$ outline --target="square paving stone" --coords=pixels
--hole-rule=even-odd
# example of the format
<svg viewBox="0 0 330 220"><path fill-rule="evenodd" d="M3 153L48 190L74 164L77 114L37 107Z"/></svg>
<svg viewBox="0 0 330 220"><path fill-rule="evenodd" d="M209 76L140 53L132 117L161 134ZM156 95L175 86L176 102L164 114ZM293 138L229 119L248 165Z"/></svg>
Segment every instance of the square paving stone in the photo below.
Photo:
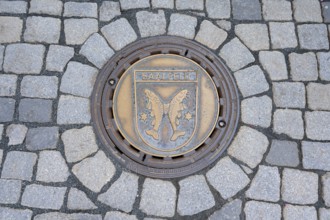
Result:
<svg viewBox="0 0 330 220"><path fill-rule="evenodd" d="M323 2L321 3L322 5L322 9L324 21L326 23L330 23L330 2Z"/></svg>
<svg viewBox="0 0 330 220"><path fill-rule="evenodd" d="M0 203L5 204L14 204L18 202L20 197L21 192L22 184L20 180L10 180L0 179Z"/></svg>
<svg viewBox="0 0 330 220"><path fill-rule="evenodd" d="M90 96L97 76L98 71L97 69L87 65L72 61L72 62L69 63L65 72L63 75L61 82L60 91L66 93L79 96L86 97L86 98Z"/></svg>
<svg viewBox="0 0 330 220"><path fill-rule="evenodd" d="M277 204L263 202L253 201L249 201L245 204L244 213L245 211L246 220L253 220L258 219L263 220L261 219L274 220L280 220L281 218L281 206Z"/></svg>
<svg viewBox="0 0 330 220"><path fill-rule="evenodd" d="M318 52L317 55L317 57L319 65L319 73L321 80L325 80L330 81L330 52Z"/></svg>
<svg viewBox="0 0 330 220"><path fill-rule="evenodd" d="M261 20L261 6L259 0L232 0L233 14L234 19L239 20Z"/></svg>
<svg viewBox="0 0 330 220"><path fill-rule="evenodd" d="M227 203L223 206L222 206L220 210L214 212L209 218L209 220L240 220L240 216L242 207L242 201L238 199L236 199L232 201Z"/></svg>
<svg viewBox="0 0 330 220"><path fill-rule="evenodd" d="M314 173L310 172L297 170L293 169L285 168L283 172L282 181L282 199L287 202L297 204L315 204L318 200L318 175Z"/></svg>
<svg viewBox="0 0 330 220"><path fill-rule="evenodd" d="M17 124L12 124L8 126L6 130L6 135L9 139L8 145L15 145L22 144L25 138L26 134L28 130L28 129L25 125Z"/></svg>
<svg viewBox="0 0 330 220"><path fill-rule="evenodd" d="M310 81L317 80L318 76L318 70L316 57L314 53L310 52L302 54L294 53L290 53L289 55L290 69L291 76L294 81Z"/></svg>
<svg viewBox="0 0 330 220"><path fill-rule="evenodd" d="M170 18L170 23L168 29L168 34L171 35L179 36L190 39L193 39L195 35L195 29L197 25L197 18L190 16L182 14L172 14Z"/></svg>
<svg viewBox="0 0 330 220"><path fill-rule="evenodd" d="M66 192L66 187L58 187L44 186L36 184L32 184L27 186L22 196L22 205L24 206L43 209L48 209L59 210L62 206L64 201L64 197Z"/></svg>
<svg viewBox="0 0 330 220"><path fill-rule="evenodd" d="M303 167L306 169L316 169L321 170L330 171L330 165L329 161L330 155L330 143L312 142L303 141L302 144L303 163Z"/></svg>
<svg viewBox="0 0 330 220"><path fill-rule="evenodd" d="M0 142L2 139L2 137L4 129L4 125L2 124L0 124ZM2 153L0 157L1 159L2 157ZM1 165L1 161L0 159L0 163ZM2 150L1 149L1 151L2 151Z"/></svg>
<svg viewBox="0 0 330 220"><path fill-rule="evenodd" d="M204 2L199 0L176 0L176 9L181 10L203 10L204 8Z"/></svg>
<svg viewBox="0 0 330 220"><path fill-rule="evenodd" d="M64 20L64 26L65 38L66 44L71 45L78 45L83 44L90 35L96 32L98 32L98 22L96 19L88 18L83 18L81 19L68 19Z"/></svg>
<svg viewBox="0 0 330 220"><path fill-rule="evenodd" d="M67 95L68 96L62 95L59 100L57 116L57 123L60 124L87 124L89 123L91 119L90 108L89 100L85 98L76 97Z"/></svg>
<svg viewBox="0 0 330 220"><path fill-rule="evenodd" d="M303 83L297 82L281 82L277 83L273 83L273 97L275 104L277 107L290 108L305 108L306 103L305 90L305 86Z"/></svg>
<svg viewBox="0 0 330 220"><path fill-rule="evenodd" d="M200 29L195 38L195 40L196 40L201 43L214 50L218 48L226 39L228 35L227 32L224 31L213 24L212 23L212 22L206 20L201 23Z"/></svg>
<svg viewBox="0 0 330 220"><path fill-rule="evenodd" d="M269 76L272 81L274 81L288 79L288 74L287 67L284 55L281 52L277 51L260 51L259 56L259 60L263 68L265 69Z"/></svg>
<svg viewBox="0 0 330 220"><path fill-rule="evenodd" d="M33 212L31 210L25 209L17 209L2 207L0 207L0 219L4 219L23 220L31 220Z"/></svg>
<svg viewBox="0 0 330 220"><path fill-rule="evenodd" d="M107 212L104 218L104 220L137 220L136 216L134 215L128 215L128 214L116 211L110 211L112 212Z"/></svg>
<svg viewBox="0 0 330 220"><path fill-rule="evenodd" d="M307 86L307 93L308 107L313 110L330 110L330 101L329 103L330 97L330 84L313 83L309 83Z"/></svg>
<svg viewBox="0 0 330 220"><path fill-rule="evenodd" d="M161 35L166 33L166 22L165 15L163 10L158 10L158 12L156 13L149 12L145 11L141 11L136 13L137 22L141 36L142 37L147 37L152 36Z"/></svg>
<svg viewBox="0 0 330 220"><path fill-rule="evenodd" d="M320 208L319 211L319 220L326 220L330 219L330 209L322 208Z"/></svg>
<svg viewBox="0 0 330 220"><path fill-rule="evenodd" d="M98 10L97 5L96 3L88 2L66 2L64 5L64 12L63 16L66 17L88 17L97 18L98 16Z"/></svg>
<svg viewBox="0 0 330 220"><path fill-rule="evenodd" d="M288 141L277 140L273 140L271 146L270 150L266 158L266 162L272 165L280 166L284 166L295 167L299 165L299 154L297 144L296 142Z"/></svg>
<svg viewBox="0 0 330 220"><path fill-rule="evenodd" d="M124 172L123 172L117 181L112 184L108 191L98 196L98 200L105 204L111 206L112 208L119 209L125 212L131 212L137 195L138 189L138 181L139 177L136 175ZM166 213L168 208L171 208L171 204L166 203L164 204L157 200L157 204L163 205L164 210L162 212ZM149 209L157 211L156 215L159 214L156 206L150 207L148 203L146 208L149 212ZM144 198L142 192L142 200L145 199L152 202L154 204L151 197ZM168 189L167 185L163 184L162 192ZM174 187L174 203L175 203L176 193ZM149 192L148 196L152 196L152 192ZM166 191L166 194L171 194L170 192ZM143 206L141 201L140 206ZM175 210L175 204L174 205L174 212ZM168 202L173 202L172 200ZM149 187L153 187L152 185ZM150 190L154 190L153 188ZM160 185L155 185L158 186ZM156 190L158 193L157 189Z"/></svg>
<svg viewBox="0 0 330 220"><path fill-rule="evenodd" d="M294 48L298 46L297 36L296 36L294 23L292 22L270 22L269 25L270 33L272 48L275 49Z"/></svg>
<svg viewBox="0 0 330 220"><path fill-rule="evenodd" d="M149 8L150 6L150 1L148 0L119 0L121 7L122 10L136 9L141 8Z"/></svg>
<svg viewBox="0 0 330 220"><path fill-rule="evenodd" d="M69 193L68 196L68 201L67 203L68 209L75 210L86 210L97 209L97 206L87 197L86 193L75 188L71 188ZM112 196L110 195L109 197L111 198Z"/></svg>
<svg viewBox="0 0 330 220"><path fill-rule="evenodd" d="M101 31L104 36L107 40L113 49L118 50L122 49L124 47L128 44L131 43L137 39L137 36L134 30L127 20L126 18L121 18L101 28Z"/></svg>
<svg viewBox="0 0 330 220"><path fill-rule="evenodd" d="M164 8L173 9L174 7L174 0L152 0L152 7L155 8Z"/></svg>
<svg viewBox="0 0 330 220"><path fill-rule="evenodd" d="M248 48L254 51L262 50L266 50L269 49L269 40L268 29L266 24L258 24L254 23L256 24L239 24L235 26L235 33L243 42Z"/></svg>
<svg viewBox="0 0 330 220"><path fill-rule="evenodd" d="M57 127L39 127L35 128L30 128L28 131L26 138L26 149L34 151L39 150L52 149L56 149L56 148L58 142L59 134L59 128Z"/></svg>
<svg viewBox="0 0 330 220"><path fill-rule="evenodd" d="M278 134L285 134L294 139L299 139L299 140L303 139L304 135L304 123L302 117L302 112L298 110L281 109L277 109L274 113L273 126L273 131Z"/></svg>
<svg viewBox="0 0 330 220"><path fill-rule="evenodd" d="M231 70L236 71L251 63L255 61L254 57L247 47L241 43L241 41L237 38L235 38L229 42L222 47L219 54L225 61Z"/></svg>
<svg viewBox="0 0 330 220"><path fill-rule="evenodd" d="M231 11L231 7L230 0L206 0L205 6L206 4L206 9L208 16L208 17L216 19L223 19L230 18Z"/></svg>
<svg viewBox="0 0 330 220"><path fill-rule="evenodd" d="M0 16L0 43L9 43L16 42L20 41L21 34L22 32L23 22L20 18L16 17ZM4 2L2 1L0 1L0 2Z"/></svg>
<svg viewBox="0 0 330 220"><path fill-rule="evenodd" d="M52 15L56 15L60 16L62 12L63 3L59 0L31 0L30 4L29 13L42 14Z"/></svg>
<svg viewBox="0 0 330 220"><path fill-rule="evenodd" d="M35 216L33 220L102 220L102 216L100 215L95 214L79 213L68 214L59 212L49 212L47 213L39 214ZM128 219L123 219L126 220L130 220ZM114 220L113 218L112 220ZM119 220L121 220L120 218Z"/></svg>
<svg viewBox="0 0 330 220"><path fill-rule="evenodd" d="M2 70L4 56L5 46L1 45L0 46L0 70Z"/></svg>
<svg viewBox="0 0 330 220"><path fill-rule="evenodd" d="M109 21L116 17L117 16L121 15L120 6L119 2L105 1L103 1L101 6L100 9L100 21Z"/></svg>
<svg viewBox="0 0 330 220"><path fill-rule="evenodd" d="M269 86L268 82L267 82L263 72L259 66L255 65L238 71L234 73L234 75L241 93L242 93L243 97L246 97L262 93L269 90Z"/></svg>
<svg viewBox="0 0 330 220"><path fill-rule="evenodd" d="M45 49L45 46L41 45L33 44L35 45L22 43L23 44L11 44L6 47L5 56L3 68L5 72L11 72L19 74L40 74L43 65L43 61Z"/></svg>
<svg viewBox="0 0 330 220"><path fill-rule="evenodd" d="M52 71L56 71L61 72L65 69L64 68L68 62L74 55L74 48L65 46L57 45L50 45L47 56L46 63L46 69Z"/></svg>
<svg viewBox="0 0 330 220"><path fill-rule="evenodd" d="M307 137L314 140L330 140L330 125L329 127L330 121L330 112L320 111L315 111L311 112L307 112L305 113L306 133Z"/></svg>
<svg viewBox="0 0 330 220"><path fill-rule="evenodd" d="M33 17L28 17L26 21L26 29L24 33L24 40L27 42L31 42L50 43L57 43L59 42L61 27L61 20L56 18L47 17L31 16Z"/></svg>
<svg viewBox="0 0 330 220"><path fill-rule="evenodd" d="M21 84L21 95L26 97L37 98L43 98L47 99L55 98L57 97L58 83L58 78L55 76L25 76L22 81Z"/></svg>
<svg viewBox="0 0 330 220"><path fill-rule="evenodd" d="M15 75L10 75L0 74L0 96L14 96L16 94L17 76Z"/></svg>
<svg viewBox="0 0 330 220"><path fill-rule="evenodd" d="M147 178L144 183L143 186L140 205L141 210L149 215L152 215L164 217L173 217L175 213L176 201L176 189L172 183L168 181L159 180L155 180ZM163 190L157 190L161 188Z"/></svg>
<svg viewBox="0 0 330 220"><path fill-rule="evenodd" d="M322 193L323 199L325 203L326 206L329 207L330 207L330 173L326 173L326 174L322 176L322 190L323 188Z"/></svg>
<svg viewBox="0 0 330 220"><path fill-rule="evenodd" d="M15 100L10 98L0 98L0 122L8 122L13 120L13 118L15 110Z"/></svg>
<svg viewBox="0 0 330 220"><path fill-rule="evenodd" d="M270 0L262 0L263 8L263 16L265 20L270 21L274 20L275 21L281 21L292 20L291 2L290 1L282 0L276 0L278 1Z"/></svg>
<svg viewBox="0 0 330 220"><path fill-rule="evenodd" d="M0 1L0 13L20 14L25 14L27 10L27 2L23 1Z"/></svg>
<svg viewBox="0 0 330 220"><path fill-rule="evenodd" d="M7 153L3 166L2 172L1 174L1 178L10 179L17 179L31 181L33 173L33 168L36 163L37 157L38 156L34 153L24 152L15 151L11 151Z"/></svg>
<svg viewBox="0 0 330 220"><path fill-rule="evenodd" d="M319 0L294 0L293 3L293 9L295 20L299 22L322 22L321 8Z"/></svg>
<svg viewBox="0 0 330 220"><path fill-rule="evenodd" d="M317 220L317 213L315 207L307 206L296 206L288 204L284 205L283 214L284 219L288 219L311 220Z"/></svg>
<svg viewBox="0 0 330 220"><path fill-rule="evenodd" d="M303 25L299 25L298 28L298 33L300 45L301 48L304 49L314 50L329 49L329 41L327 27L325 24L307 24Z"/></svg>
<svg viewBox="0 0 330 220"><path fill-rule="evenodd" d="M34 122L43 123L52 121L52 104L53 104L51 100L33 99L21 99L19 106L19 120L23 122Z"/></svg>

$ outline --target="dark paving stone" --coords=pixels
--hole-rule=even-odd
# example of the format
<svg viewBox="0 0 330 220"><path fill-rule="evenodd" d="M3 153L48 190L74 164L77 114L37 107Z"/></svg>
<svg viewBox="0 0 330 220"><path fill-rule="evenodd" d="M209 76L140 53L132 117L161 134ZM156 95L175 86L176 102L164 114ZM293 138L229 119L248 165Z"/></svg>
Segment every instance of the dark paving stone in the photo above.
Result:
<svg viewBox="0 0 330 220"><path fill-rule="evenodd" d="M32 128L28 131L26 139L26 145L27 149L32 150L34 150L55 149L58 141L59 135L58 127L40 127L36 128Z"/></svg>
<svg viewBox="0 0 330 220"><path fill-rule="evenodd" d="M261 6L259 0L232 0L233 14L234 19L241 20L261 20Z"/></svg>
<svg viewBox="0 0 330 220"><path fill-rule="evenodd" d="M323 14L324 22L329 23L330 23L330 2L323 2L322 5L322 10Z"/></svg>
<svg viewBox="0 0 330 220"><path fill-rule="evenodd" d="M298 152L297 143L289 141L272 140L271 148L266 158L266 162L273 165L281 166L285 166L296 167L299 163L299 159Z"/></svg>
<svg viewBox="0 0 330 220"><path fill-rule="evenodd" d="M15 100L10 98L0 98L0 122L5 122L12 121L15 109Z"/></svg>
<svg viewBox="0 0 330 220"><path fill-rule="evenodd" d="M48 100L34 99L23 99L20 101L19 108L19 120L25 122L38 122L42 123L45 122L49 122L51 121L52 107L52 101Z"/></svg>

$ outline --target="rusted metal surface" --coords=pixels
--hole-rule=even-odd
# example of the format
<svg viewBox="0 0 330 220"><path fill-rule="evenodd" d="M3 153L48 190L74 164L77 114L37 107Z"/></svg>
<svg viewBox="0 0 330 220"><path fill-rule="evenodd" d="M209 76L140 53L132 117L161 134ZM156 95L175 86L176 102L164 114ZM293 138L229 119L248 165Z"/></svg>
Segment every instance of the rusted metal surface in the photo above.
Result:
<svg viewBox="0 0 330 220"><path fill-rule="evenodd" d="M140 174L160 178L170 178L188 175L202 169L217 159L229 144L235 132L238 123L239 111L239 104L237 89L230 74L218 58L205 48L194 42L176 37L156 37L137 42L119 52L108 62L99 75L94 88L92 99L92 114L94 127L105 148L126 167Z"/></svg>

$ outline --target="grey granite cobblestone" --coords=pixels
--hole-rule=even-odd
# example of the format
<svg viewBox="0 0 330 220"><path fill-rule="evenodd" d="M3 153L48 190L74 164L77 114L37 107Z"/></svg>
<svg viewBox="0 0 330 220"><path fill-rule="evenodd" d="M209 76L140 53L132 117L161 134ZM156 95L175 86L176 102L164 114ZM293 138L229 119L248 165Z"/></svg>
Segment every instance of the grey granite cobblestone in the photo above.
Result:
<svg viewBox="0 0 330 220"><path fill-rule="evenodd" d="M251 24L239 24L235 26L235 33L243 42L248 48L254 51L262 50L266 50L269 49L269 40L268 29L266 24L262 24L255 23Z"/></svg>
<svg viewBox="0 0 330 220"><path fill-rule="evenodd" d="M318 200L318 175L314 173L310 172L297 170L293 169L285 168L283 172L281 189L282 199L287 202L297 204L315 204Z"/></svg>
<svg viewBox="0 0 330 220"><path fill-rule="evenodd" d="M24 34L24 40L27 42L51 43L57 43L59 42L61 26L61 21L60 19L48 17L32 16L33 17L28 17L26 21L26 28Z"/></svg>
<svg viewBox="0 0 330 220"><path fill-rule="evenodd" d="M1 174L1 178L10 179L15 179L31 181L33 172L33 169L36 163L37 159L37 155L35 153L25 152L15 151L11 151L7 153L3 166Z"/></svg>
<svg viewBox="0 0 330 220"><path fill-rule="evenodd" d="M58 143L59 133L59 128L57 127L38 127L36 128L30 128L27 133L26 140L26 148L33 151L49 149L56 149L57 143Z"/></svg>
<svg viewBox="0 0 330 220"><path fill-rule="evenodd" d="M53 99L57 97L58 83L58 78L55 76L25 76L22 81L21 84L21 95L25 97L36 98L38 98Z"/></svg>
<svg viewBox="0 0 330 220"><path fill-rule="evenodd" d="M279 201L280 197L280 182L281 180L279 172L277 167L273 167L265 166L260 165L258 171L254 177L249 188L245 193L247 197L252 199L259 200L275 202Z"/></svg>
<svg viewBox="0 0 330 220"><path fill-rule="evenodd" d="M305 108L306 103L305 90L305 86L303 83L297 82L279 82L277 83L273 83L273 99L277 107L288 108Z"/></svg>
<svg viewBox="0 0 330 220"><path fill-rule="evenodd" d="M0 71L4 68L2 67L3 65L4 56L5 46L1 45L0 46Z"/></svg>
<svg viewBox="0 0 330 220"><path fill-rule="evenodd" d="M265 20L270 21L281 21L292 20L292 16L291 3L290 1L282 0L272 1L274 0L262 0L263 16Z"/></svg>
<svg viewBox="0 0 330 220"><path fill-rule="evenodd" d="M66 160L70 163L79 161L94 153L98 150L98 145L97 147L95 136L92 127L88 126L87 126L80 129L73 129L67 130L62 134L61 138L63 142Z"/></svg>
<svg viewBox="0 0 330 220"><path fill-rule="evenodd" d="M22 205L29 207L31 207L43 209L49 209L58 210L62 207L66 190L67 190L66 187L58 187L46 186L35 184L31 184L26 187L22 196Z"/></svg>
<svg viewBox="0 0 330 220"><path fill-rule="evenodd" d="M271 42L273 50L274 49L295 48L298 46L297 36L296 36L294 23L292 22L270 22L269 25Z"/></svg>
<svg viewBox="0 0 330 220"><path fill-rule="evenodd" d="M319 75L321 80L325 80L330 81L330 53L328 52L319 52L318 51L317 56L319 67Z"/></svg>
<svg viewBox="0 0 330 220"><path fill-rule="evenodd" d="M101 28L101 31L104 36L107 40L112 48L116 50L119 50L126 46L127 44L131 43L137 39L137 36L134 30L127 20L128 19L122 18L119 19Z"/></svg>
<svg viewBox="0 0 330 220"><path fill-rule="evenodd" d="M27 9L27 2L23 1L0 1L0 13L20 14L22 14L26 13Z"/></svg>
<svg viewBox="0 0 330 220"><path fill-rule="evenodd" d="M120 6L119 2L107 1L103 1L100 8L100 21L109 21L116 17L121 15Z"/></svg>
<svg viewBox="0 0 330 220"><path fill-rule="evenodd" d="M193 39L195 35L195 29L197 25L197 18L195 17L190 16L182 14L172 14L170 18L170 23L168 29L168 34L182 37L190 39Z"/></svg>
<svg viewBox="0 0 330 220"><path fill-rule="evenodd" d="M6 47L3 68L5 72L10 72L20 74L40 74L43 65L43 61L45 50L45 46L37 44L27 44L24 43L20 44L11 44Z"/></svg>
<svg viewBox="0 0 330 220"><path fill-rule="evenodd" d="M233 18L236 20L261 20L261 8L260 1L258 0L232 0L232 8Z"/></svg>
<svg viewBox="0 0 330 220"><path fill-rule="evenodd" d="M0 179L0 203L5 204L14 204L18 202L21 194L22 184L23 183L19 180L10 180Z"/></svg>
<svg viewBox="0 0 330 220"><path fill-rule="evenodd" d="M303 49L318 50L325 49L329 49L329 40L327 26L324 24L305 24L303 25L298 25L298 32L300 47Z"/></svg>
<svg viewBox="0 0 330 220"><path fill-rule="evenodd" d="M218 219L225 220L239 220L240 218L242 203L242 201L238 199L236 199L232 201L227 203L219 210L214 212L209 218L209 220L220 220Z"/></svg>
<svg viewBox="0 0 330 220"><path fill-rule="evenodd" d="M330 140L330 126L329 128L330 120L330 112L320 111L315 111L311 112L307 112L305 113L306 133L307 137L313 140Z"/></svg>
<svg viewBox="0 0 330 220"><path fill-rule="evenodd" d="M64 20L64 26L65 38L66 44L71 45L78 45L83 44L88 37L92 34L98 31L98 22L96 19L88 18L82 18L80 19L68 19Z"/></svg>
<svg viewBox="0 0 330 220"><path fill-rule="evenodd" d="M273 140L271 146L270 150L266 158L266 162L273 165L280 166L284 166L295 167L299 165L299 153L297 145L297 143L290 141L277 140Z"/></svg>
<svg viewBox="0 0 330 220"><path fill-rule="evenodd" d="M0 207L0 219L12 219L27 220L31 220L33 212L31 210L27 209L16 209L4 207Z"/></svg>
<svg viewBox="0 0 330 220"><path fill-rule="evenodd" d="M68 195L68 201L67 203L68 209L75 210L87 210L96 209L97 207L87 196L84 192L75 188L71 188Z"/></svg>
<svg viewBox="0 0 330 220"><path fill-rule="evenodd" d="M71 47L64 46L58 45L50 45L47 56L46 61L46 69L52 71L56 71L61 72L65 69L64 68L68 62L74 55L74 49Z"/></svg>
<svg viewBox="0 0 330 220"><path fill-rule="evenodd" d="M330 84L313 83L309 83L307 86L307 92L308 108L314 110L330 110L330 101L329 103L330 97Z"/></svg>
<svg viewBox="0 0 330 220"><path fill-rule="evenodd" d="M290 69L291 76L294 81L310 81L317 80L318 76L318 70L316 57L314 53L310 52L301 54L295 53L290 53L289 55Z"/></svg>
<svg viewBox="0 0 330 220"><path fill-rule="evenodd" d="M134 215L129 215L125 213L123 213L116 211L110 211L112 212L107 212L104 218L104 220L137 220L137 217Z"/></svg>
<svg viewBox="0 0 330 220"><path fill-rule="evenodd" d="M60 124L87 124L90 122L91 118L89 102L89 100L85 98L78 97L67 95L61 95L59 100L57 112L57 123Z"/></svg>
<svg viewBox="0 0 330 220"><path fill-rule="evenodd" d="M262 159L264 154L268 148L269 142L266 136L260 132L251 128L246 126L242 126L238 132L235 138L230 146L228 150L228 154L245 163L250 167L254 168L260 163Z"/></svg>
<svg viewBox="0 0 330 220"><path fill-rule="evenodd" d="M176 190L173 184L170 181L156 180L148 178L144 181L142 192L140 204L140 208L145 214L152 215L164 217L173 217L175 213L176 203ZM181 208L178 204L179 210ZM157 190L161 188L163 190ZM179 202L180 204L180 197Z"/></svg>
<svg viewBox="0 0 330 220"><path fill-rule="evenodd" d="M320 2L317 0L294 0L293 2L293 6L294 16L295 20L299 22L322 22L323 19L322 19Z"/></svg>
<svg viewBox="0 0 330 220"><path fill-rule="evenodd" d="M325 220L330 219L330 209L322 208L320 208L319 211L319 220Z"/></svg>
<svg viewBox="0 0 330 220"><path fill-rule="evenodd" d="M221 28L227 31L230 31L232 26L231 22L230 22L226 20L220 20L216 21L216 24Z"/></svg>
<svg viewBox="0 0 330 220"><path fill-rule="evenodd" d="M142 37L147 37L159 35L162 35L166 33L166 21L165 14L163 10L158 10L158 12L154 13L146 11L141 11L136 13L137 22L141 36Z"/></svg>
<svg viewBox="0 0 330 220"><path fill-rule="evenodd" d="M90 2L66 2L64 5L64 11L63 16L66 17L88 17L97 18L98 16L98 8L96 3Z"/></svg>
<svg viewBox="0 0 330 220"><path fill-rule="evenodd" d="M150 1L148 0L119 0L121 7L122 10L136 9L141 8L149 8L150 6Z"/></svg>
<svg viewBox="0 0 330 220"><path fill-rule="evenodd" d="M247 47L243 45L239 39L235 38L228 43L224 45L220 51L219 55L223 58L228 66L231 70L236 71L251 63L255 61L255 59Z"/></svg>
<svg viewBox="0 0 330 220"><path fill-rule="evenodd" d="M177 211L181 216L192 215L211 208L215 205L215 201L213 196L210 190L204 177L200 175L195 175L184 179L179 182L180 188L178 199Z"/></svg>
<svg viewBox="0 0 330 220"><path fill-rule="evenodd" d="M113 164L105 154L101 151L100 151L92 157L87 158L73 166L72 171L73 173L85 187L89 188L92 192L100 192L102 188L107 182L111 180L115 173L116 169Z"/></svg>
<svg viewBox="0 0 330 220"><path fill-rule="evenodd" d="M217 49L226 39L228 35L227 32L224 31L213 24L209 21L208 20L204 20L201 24L200 29L195 38L195 40L203 44L212 49Z"/></svg>
<svg viewBox="0 0 330 220"><path fill-rule="evenodd" d="M113 183L109 189L105 193L98 195L98 200L103 203L108 205L113 208L121 210L128 213L132 211L135 200L137 196L138 188L138 181L139 177L133 174L123 172L117 181ZM142 200L140 205L145 209L146 213L150 212L154 215L158 215L163 213L167 213L167 208L172 206L172 204L166 204L161 203L161 199L165 199L169 197L160 196L160 200L153 198L153 192L148 191L150 186L153 187L153 181L151 181L151 184L146 183L144 190L142 194ZM158 184L160 182L156 182L157 187L158 186L161 185L162 191L167 193L168 195L172 194L173 188L164 182L165 184ZM149 206L149 203L142 203L146 201L151 201L152 207ZM157 189L150 189L155 191L159 197L159 192ZM157 210L161 205L163 205L161 211ZM175 196L174 199L166 202L175 202ZM175 194L175 187L174 189L174 196ZM153 202L152 200L156 201L158 202ZM175 210L175 203L174 208ZM147 196L144 195L147 194Z"/></svg>
<svg viewBox="0 0 330 220"><path fill-rule="evenodd" d="M321 170L330 171L330 165L329 161L330 155L330 143L313 142L303 141L302 144L303 165L304 169L317 169Z"/></svg>
<svg viewBox="0 0 330 220"><path fill-rule="evenodd" d="M264 219L271 220L280 220L281 218L281 206L277 204L271 203L262 202L254 201L248 201L245 205L244 210L246 218L246 220L253 220L257 219L260 220Z"/></svg>
<svg viewBox="0 0 330 220"><path fill-rule="evenodd" d="M9 43L16 42L20 41L21 33L22 33L23 23L22 19L18 18L19 17L0 16L0 43ZM2 1L0 1L0 2L4 2Z"/></svg>
<svg viewBox="0 0 330 220"><path fill-rule="evenodd" d="M35 216L33 220L102 220L102 215L97 214L79 213L75 213L69 214L57 212L49 212L47 213L39 214Z"/></svg>
<svg viewBox="0 0 330 220"><path fill-rule="evenodd" d="M302 116L302 112L298 110L282 109L278 109L274 112L273 127L273 131L278 134L285 134L289 136L294 139L299 139L299 140L303 139L304 133L304 124Z"/></svg>
<svg viewBox="0 0 330 220"><path fill-rule="evenodd" d="M176 9L181 10L203 10L204 8L204 1L196 0L176 0Z"/></svg>
<svg viewBox="0 0 330 220"><path fill-rule="evenodd" d="M0 122L7 122L12 121L14 115L15 109L15 100L10 98L0 98Z"/></svg>
<svg viewBox="0 0 330 220"><path fill-rule="evenodd" d="M234 196L241 190L249 184L250 180L247 175L243 172L239 166L233 162L229 157L225 157L218 162L211 170L207 172L206 176L211 185L219 192L222 198L227 199Z"/></svg>
<svg viewBox="0 0 330 220"><path fill-rule="evenodd" d="M16 93L17 80L17 76L16 75L2 74L0 76L0 96L14 96Z"/></svg>
<svg viewBox="0 0 330 220"><path fill-rule="evenodd" d="M283 80L288 79L288 73L285 59L284 54L278 51L260 51L259 56L259 60L262 66L268 74L270 78L272 81Z"/></svg>
<svg viewBox="0 0 330 220"><path fill-rule="evenodd" d="M62 1L58 0L31 0L30 4L29 13L42 14L53 15L60 16L62 12L63 5Z"/></svg>
<svg viewBox="0 0 330 220"><path fill-rule="evenodd" d="M283 215L284 219L291 219L308 220L317 220L317 213L315 208L310 206L296 206L288 204L286 206L285 204L283 211Z"/></svg>
<svg viewBox="0 0 330 220"><path fill-rule="evenodd" d="M9 139L8 145L15 145L22 144L25 139L28 129L25 125L19 124L12 124L8 126L6 130L6 135Z"/></svg>
<svg viewBox="0 0 330 220"><path fill-rule="evenodd" d="M70 174L69 173L68 167L66 164L65 160L59 151L43 151L39 153L38 165L37 168L36 180L49 183L50 182L65 182L68 178Z"/></svg>
<svg viewBox="0 0 330 220"><path fill-rule="evenodd" d="M164 8L173 9L174 7L174 0L154 0L150 1L152 2L152 7L155 8Z"/></svg>
<svg viewBox="0 0 330 220"><path fill-rule="evenodd" d="M219 0L221 1L213 0L206 0L205 4L206 6L206 10L209 18L222 19L230 18L231 11L231 7L230 0Z"/></svg>
<svg viewBox="0 0 330 220"><path fill-rule="evenodd" d="M19 120L23 122L34 122L43 123L50 122L52 119L52 104L53 104L51 100L37 99L30 99L26 98L21 100L19 104L19 110L18 108L19 114Z"/></svg>
<svg viewBox="0 0 330 220"><path fill-rule="evenodd" d="M4 129L4 125L2 124L0 124L0 142L2 139L2 137ZM0 163L1 165L1 161Z"/></svg>
<svg viewBox="0 0 330 220"><path fill-rule="evenodd" d="M322 197L324 201L326 206L329 207L330 207L330 173L327 173L322 176Z"/></svg>

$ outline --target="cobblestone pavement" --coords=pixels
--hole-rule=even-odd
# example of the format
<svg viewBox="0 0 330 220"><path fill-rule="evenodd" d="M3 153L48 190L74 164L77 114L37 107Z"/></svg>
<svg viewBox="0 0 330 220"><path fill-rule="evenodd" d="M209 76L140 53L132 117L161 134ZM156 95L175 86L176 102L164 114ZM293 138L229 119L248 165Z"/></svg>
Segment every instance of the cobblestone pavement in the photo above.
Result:
<svg viewBox="0 0 330 220"><path fill-rule="evenodd" d="M252 219L325 220L330 219L330 62L329 41L330 3L316 0L175 0L147 0L89 1L32 0L28 1L0 1L0 219L36 219L104 220L165 219ZM195 175L178 179L164 180L145 178L122 168L104 149L93 132L90 110L90 97L96 77L107 60L127 45L139 39L156 35L174 35L194 40L208 47L226 63L236 80L241 97L241 121L235 138L228 149L216 163Z"/></svg>

